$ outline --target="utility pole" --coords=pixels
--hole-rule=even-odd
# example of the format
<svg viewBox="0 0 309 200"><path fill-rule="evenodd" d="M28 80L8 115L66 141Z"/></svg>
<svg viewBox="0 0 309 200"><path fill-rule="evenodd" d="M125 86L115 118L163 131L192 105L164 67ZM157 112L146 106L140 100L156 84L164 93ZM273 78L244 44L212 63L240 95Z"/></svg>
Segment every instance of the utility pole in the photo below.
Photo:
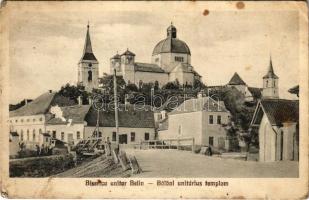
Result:
<svg viewBox="0 0 309 200"><path fill-rule="evenodd" d="M117 94L117 87L116 72L116 68L114 68L113 82L114 84L113 83L114 89L114 105L115 109L114 107L115 115L115 120L116 136L116 145L118 146L119 141L118 137L119 131L118 114L118 109Z"/></svg>

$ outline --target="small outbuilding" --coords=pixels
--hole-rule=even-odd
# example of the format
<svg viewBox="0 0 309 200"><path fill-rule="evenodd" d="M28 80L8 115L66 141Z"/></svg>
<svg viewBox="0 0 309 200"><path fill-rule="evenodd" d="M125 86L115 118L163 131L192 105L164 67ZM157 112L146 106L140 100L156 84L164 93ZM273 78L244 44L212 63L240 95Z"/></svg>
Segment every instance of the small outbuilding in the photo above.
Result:
<svg viewBox="0 0 309 200"><path fill-rule="evenodd" d="M269 161L292 160L299 160L299 100L271 99L262 99L257 105L251 124L252 127L256 127L258 129L259 139L259 160L263 162Z"/></svg>

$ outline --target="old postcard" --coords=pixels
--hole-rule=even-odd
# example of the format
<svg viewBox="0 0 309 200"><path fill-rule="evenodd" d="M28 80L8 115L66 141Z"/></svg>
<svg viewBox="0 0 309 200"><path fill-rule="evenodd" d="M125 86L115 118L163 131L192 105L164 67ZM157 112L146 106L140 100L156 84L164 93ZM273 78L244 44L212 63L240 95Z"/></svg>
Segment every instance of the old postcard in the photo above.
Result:
<svg viewBox="0 0 309 200"><path fill-rule="evenodd" d="M299 199L308 198L308 13L306 2L300 1L271 1L265 2L225 1L158 1L154 2L132 1L79 1L14 2L8 1L2 4L0 16L1 30L0 78L1 96L1 196L11 198L217 198L276 198Z"/></svg>

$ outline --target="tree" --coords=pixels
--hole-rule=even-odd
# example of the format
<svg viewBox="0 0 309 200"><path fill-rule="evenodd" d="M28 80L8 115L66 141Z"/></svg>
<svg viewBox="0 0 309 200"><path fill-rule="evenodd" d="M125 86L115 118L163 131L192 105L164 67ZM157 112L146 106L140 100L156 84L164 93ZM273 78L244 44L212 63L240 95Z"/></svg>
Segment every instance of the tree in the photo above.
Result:
<svg viewBox="0 0 309 200"><path fill-rule="evenodd" d="M199 79L194 79L193 86L194 89L200 89L198 90L206 89L207 88L205 84Z"/></svg>
<svg viewBox="0 0 309 200"><path fill-rule="evenodd" d="M100 78L99 81L103 86L103 90L104 88L107 92L108 91L113 94L114 82L113 75L109 75L105 73L104 72L103 77ZM118 91L120 91L124 89L126 84L123 78L123 76L116 76L117 90Z"/></svg>
<svg viewBox="0 0 309 200"><path fill-rule="evenodd" d="M163 85L162 89L165 90L179 90L180 88L179 82L175 82L177 81L173 82L169 82L164 85Z"/></svg>
<svg viewBox="0 0 309 200"><path fill-rule="evenodd" d="M127 93L134 92L138 92L139 91L138 87L134 84L131 84L131 83L125 86L127 87L125 89Z"/></svg>
<svg viewBox="0 0 309 200"><path fill-rule="evenodd" d="M77 100L80 95L81 96L84 103L89 100L88 99L89 94L85 91L83 86L77 85L79 86L71 85L68 82L66 85L62 86L60 90L58 92L59 95L65 97L70 98L68 99L74 100L77 104L78 100Z"/></svg>

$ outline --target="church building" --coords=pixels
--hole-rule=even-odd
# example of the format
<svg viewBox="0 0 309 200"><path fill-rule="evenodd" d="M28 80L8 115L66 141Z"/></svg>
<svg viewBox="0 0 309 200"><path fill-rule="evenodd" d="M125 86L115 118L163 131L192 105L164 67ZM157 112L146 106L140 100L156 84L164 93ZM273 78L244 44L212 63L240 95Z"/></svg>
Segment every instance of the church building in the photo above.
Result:
<svg viewBox="0 0 309 200"><path fill-rule="evenodd" d="M140 86L144 83L158 83L160 87L168 82L178 81L180 85L193 85L195 79L201 79L201 76L196 72L191 64L191 53L189 48L187 44L181 40L177 38L177 31L176 27L171 24L167 29L167 34L166 38L162 40L154 47L151 59L151 63L141 63L135 61L135 54L127 49L123 54L119 55L118 53L110 59L110 69L111 73L114 73L114 69L116 69L116 75L122 75L127 84L132 83L137 84L135 85Z"/></svg>
<svg viewBox="0 0 309 200"><path fill-rule="evenodd" d="M82 56L78 64L78 84L84 86L86 91L91 92L94 88L98 88L99 84L98 82L99 74L99 63L94 54L92 48L89 31L89 23L87 26L87 31L86 35L84 48Z"/></svg>

